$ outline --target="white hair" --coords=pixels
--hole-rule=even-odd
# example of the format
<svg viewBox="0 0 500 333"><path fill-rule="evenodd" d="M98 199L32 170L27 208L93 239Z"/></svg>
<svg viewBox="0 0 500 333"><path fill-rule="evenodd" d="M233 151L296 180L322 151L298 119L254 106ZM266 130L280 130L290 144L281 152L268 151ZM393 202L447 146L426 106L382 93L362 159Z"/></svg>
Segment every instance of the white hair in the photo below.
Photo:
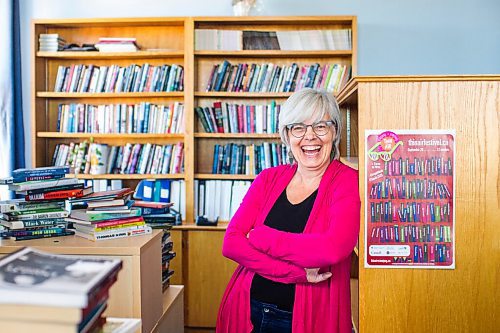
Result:
<svg viewBox="0 0 500 333"><path fill-rule="evenodd" d="M341 117L337 102L332 94L322 90L309 88L305 88L292 94L283 105L279 115L279 131L281 139L286 146L292 158L289 140L286 126L295 123L301 123L312 118L314 122L322 120L325 115L328 115L333 122L336 130L333 139L331 159L340 159L340 151L339 146L342 128Z"/></svg>

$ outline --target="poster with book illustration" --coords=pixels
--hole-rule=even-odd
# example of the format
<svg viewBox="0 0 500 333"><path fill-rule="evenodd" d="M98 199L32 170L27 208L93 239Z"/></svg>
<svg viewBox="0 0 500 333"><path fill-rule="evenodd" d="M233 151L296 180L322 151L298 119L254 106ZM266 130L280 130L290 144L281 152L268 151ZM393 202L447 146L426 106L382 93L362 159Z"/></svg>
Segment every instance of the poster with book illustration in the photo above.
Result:
<svg viewBox="0 0 500 333"><path fill-rule="evenodd" d="M365 267L406 268L432 268L453 269L455 265L455 225L454 220L455 194L455 130L366 130L365 135L366 150L365 163L366 204L365 219Z"/></svg>

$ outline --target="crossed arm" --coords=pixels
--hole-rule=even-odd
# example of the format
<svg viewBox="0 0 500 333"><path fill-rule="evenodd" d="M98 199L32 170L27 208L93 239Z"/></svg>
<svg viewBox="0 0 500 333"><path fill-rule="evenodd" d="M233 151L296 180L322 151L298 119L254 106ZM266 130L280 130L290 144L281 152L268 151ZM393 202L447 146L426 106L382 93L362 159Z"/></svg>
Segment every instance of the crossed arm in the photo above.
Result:
<svg viewBox="0 0 500 333"><path fill-rule="evenodd" d="M256 214L263 209L264 203L262 194L265 189L267 173L263 173L256 178L227 229L223 247L223 255L237 262L243 266L273 281L285 283L296 283L307 282L306 269L330 266L343 260L352 252L357 240L359 229L360 202L357 187L357 173L353 172L345 175L336 187L336 191L333 195L332 204L327 207L325 211L329 220L329 229L324 233L309 233L297 234L280 231L263 225L255 227ZM307 274L318 274L313 270L308 270ZM321 281L330 276L322 276Z"/></svg>
<svg viewBox="0 0 500 333"><path fill-rule="evenodd" d="M329 221L329 229L324 233L305 233L299 234L280 231L263 225L255 228L249 235L249 242L252 247L274 258L290 262L301 267L323 267L335 264L346 258L352 251L356 243L359 231L360 209L360 203L358 190L357 173L349 172L341 178L333 193L332 204L327 207L324 213Z"/></svg>
<svg viewBox="0 0 500 333"><path fill-rule="evenodd" d="M224 256L230 259L268 279L278 282L285 283L302 283L307 282L306 272L303 268L288 261L275 258L261 251L250 245L247 235L254 227L258 212L263 209L264 203L262 194L265 189L267 172L263 172L255 179L243 200L239 208L233 217L226 231L222 252Z"/></svg>

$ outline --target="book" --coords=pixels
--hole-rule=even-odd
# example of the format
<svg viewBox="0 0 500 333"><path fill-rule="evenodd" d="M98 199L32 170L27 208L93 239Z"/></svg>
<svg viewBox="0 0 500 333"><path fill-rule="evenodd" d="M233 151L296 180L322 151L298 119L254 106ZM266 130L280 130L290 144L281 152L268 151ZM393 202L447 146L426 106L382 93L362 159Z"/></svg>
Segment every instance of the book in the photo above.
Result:
<svg viewBox="0 0 500 333"><path fill-rule="evenodd" d="M44 227L49 226L62 225L66 225L64 218L49 218L45 219L41 219L19 220L7 221L1 219L0 224L12 230L28 228Z"/></svg>
<svg viewBox="0 0 500 333"><path fill-rule="evenodd" d="M87 187L87 188L67 190L53 191L42 193L31 194L25 196L26 201L37 201L52 200L72 198L77 198L82 197L85 195L93 192L92 187Z"/></svg>
<svg viewBox="0 0 500 333"><path fill-rule="evenodd" d="M98 211L97 212L80 209L75 209L71 211L69 218L90 222L93 221L101 221L122 218L133 217L140 216L140 209L131 209L129 213L106 213Z"/></svg>
<svg viewBox="0 0 500 333"><path fill-rule="evenodd" d="M43 202L35 203L27 202L23 199L13 199L9 200L0 201L0 213L18 212L35 209L58 208L65 206L63 202Z"/></svg>
<svg viewBox="0 0 500 333"><path fill-rule="evenodd" d="M33 235L17 236L13 237L15 241L31 240L45 238L49 238L65 236L69 236L74 235L74 231L70 230L65 230L65 231L58 233L54 233L37 235Z"/></svg>
<svg viewBox="0 0 500 333"><path fill-rule="evenodd" d="M64 210L56 210L58 211L54 211L35 213L31 214L11 215L2 213L0 216L3 219L7 221L22 221L39 219L62 218L66 217L68 216L68 212Z"/></svg>
<svg viewBox="0 0 500 333"><path fill-rule="evenodd" d="M66 185L70 185L79 183L79 180L75 178L60 178L62 179L43 181L34 181L19 183L8 184L10 190L17 191L24 191L44 188L49 187L61 186Z"/></svg>
<svg viewBox="0 0 500 333"><path fill-rule="evenodd" d="M89 201L87 205L89 209L94 209L104 207L113 207L122 206L126 205L127 199L125 198L121 198L119 199L107 199L103 200Z"/></svg>
<svg viewBox="0 0 500 333"><path fill-rule="evenodd" d="M30 169L26 168L17 169L12 172L12 177L14 180L14 182L22 182L27 181L26 178L32 177L51 176L49 175L65 174L69 173L69 166L53 166L49 167L42 167Z"/></svg>
<svg viewBox="0 0 500 333"><path fill-rule="evenodd" d="M126 197L128 195L132 194L133 192L134 191L129 188L124 188L122 189L105 191L95 192L80 198L72 199L68 201L71 203L78 203L90 201L104 200L107 199L109 200L114 199L118 199Z"/></svg>
<svg viewBox="0 0 500 333"><path fill-rule="evenodd" d="M111 230L95 232L91 234L77 230L75 230L75 234L80 237L88 239L92 241L97 241L111 239L129 237L138 236L152 233L152 228L148 226L139 226L135 227L123 228Z"/></svg>
<svg viewBox="0 0 500 333"><path fill-rule="evenodd" d="M85 308L94 290L110 275L114 274L121 269L121 260L51 254L27 247L0 259L0 303L55 306L60 307L74 307Z"/></svg>

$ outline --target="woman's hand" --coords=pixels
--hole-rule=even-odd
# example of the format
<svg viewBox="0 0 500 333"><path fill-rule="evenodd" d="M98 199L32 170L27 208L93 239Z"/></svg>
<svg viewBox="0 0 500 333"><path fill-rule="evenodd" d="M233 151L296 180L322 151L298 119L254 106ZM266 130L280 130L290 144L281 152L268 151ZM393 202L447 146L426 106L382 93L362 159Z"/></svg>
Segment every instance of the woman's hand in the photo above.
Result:
<svg viewBox="0 0 500 333"><path fill-rule="evenodd" d="M319 268L305 268L307 279L308 282L313 283L317 283L322 282L328 279L332 276L332 273L330 272L319 273Z"/></svg>

